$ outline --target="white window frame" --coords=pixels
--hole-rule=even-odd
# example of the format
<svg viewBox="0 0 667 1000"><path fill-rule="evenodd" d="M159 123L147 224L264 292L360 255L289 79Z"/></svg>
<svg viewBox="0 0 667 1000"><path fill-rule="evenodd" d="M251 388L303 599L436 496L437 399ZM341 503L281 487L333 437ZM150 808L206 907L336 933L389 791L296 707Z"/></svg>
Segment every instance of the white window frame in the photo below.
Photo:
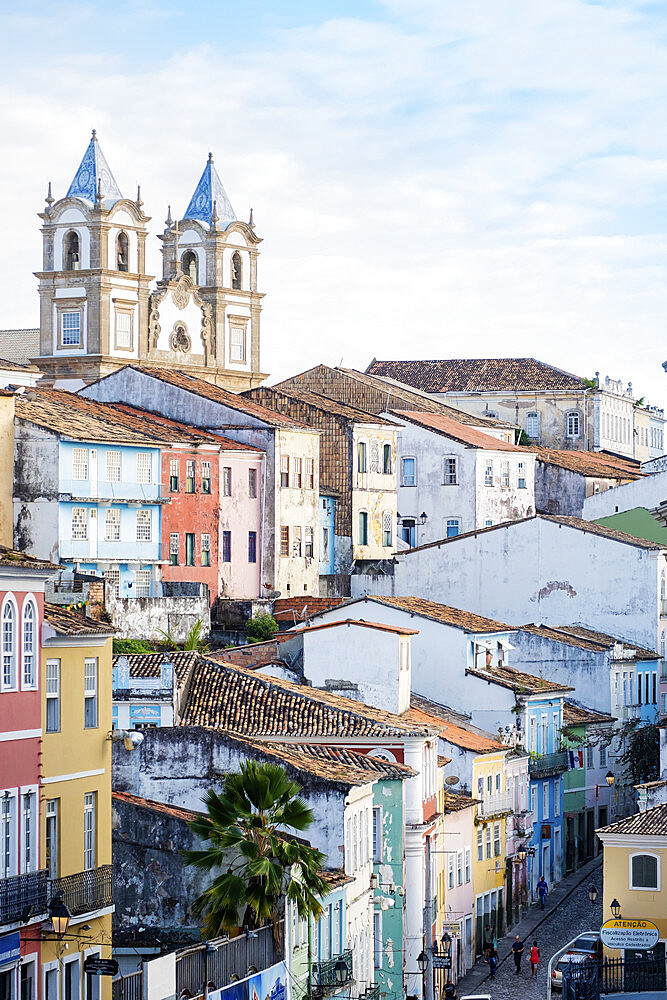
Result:
<svg viewBox="0 0 667 1000"><path fill-rule="evenodd" d="M89 536L88 525L89 527L89 509L86 507L72 507L71 512L71 530L72 540L87 541Z"/></svg>
<svg viewBox="0 0 667 1000"><path fill-rule="evenodd" d="M451 517L445 518L445 538L456 537L461 534L461 518L453 516ZM456 526L456 532L450 535L449 532L449 528Z"/></svg>
<svg viewBox="0 0 667 1000"><path fill-rule="evenodd" d="M373 806L372 850L373 855L372 859L374 863L381 863L382 859L382 806Z"/></svg>
<svg viewBox="0 0 667 1000"><path fill-rule="evenodd" d="M417 460L416 456L405 455L401 457L401 486L409 488L417 487ZM406 462L413 462L413 475L406 477L405 472Z"/></svg>
<svg viewBox="0 0 667 1000"><path fill-rule="evenodd" d="M510 462L507 460L501 460L501 487L505 488L509 488L511 483L510 474Z"/></svg>
<svg viewBox="0 0 667 1000"><path fill-rule="evenodd" d="M2 672L0 676L0 691L18 691L18 667L19 621L18 606L13 594L7 593L3 601L0 617L1 631L2 661ZM9 611L12 619L5 617ZM7 623L11 627L5 628Z"/></svg>
<svg viewBox="0 0 667 1000"><path fill-rule="evenodd" d="M77 447L72 447L72 479L79 481L88 481L90 469L89 466L89 449L86 447Z"/></svg>
<svg viewBox="0 0 667 1000"><path fill-rule="evenodd" d="M526 476L526 463L521 461L518 464L518 477L517 482L518 484L517 489L527 489Z"/></svg>
<svg viewBox="0 0 667 1000"><path fill-rule="evenodd" d="M83 871L95 870L96 864L96 792L84 792L84 818L83 831L84 835L83 854Z"/></svg>
<svg viewBox="0 0 667 1000"><path fill-rule="evenodd" d="M136 454L136 467L137 483L144 484L150 484L152 481L152 456L151 452L141 451Z"/></svg>
<svg viewBox="0 0 667 1000"><path fill-rule="evenodd" d="M560 807L561 785L561 780L558 776L554 781L554 805L553 814L554 818L560 817L561 812Z"/></svg>
<svg viewBox="0 0 667 1000"><path fill-rule="evenodd" d="M470 883L472 877L471 856L471 847L465 847L464 858L464 870L465 882L466 884Z"/></svg>
<svg viewBox="0 0 667 1000"><path fill-rule="evenodd" d="M630 853L628 860L628 885L630 890L637 891L657 892L661 891L661 859L660 855L649 850L640 850ZM657 883L656 887L636 886L633 883L632 863L634 858L639 856L648 856L655 859L657 863L656 877Z"/></svg>
<svg viewBox="0 0 667 1000"><path fill-rule="evenodd" d="M577 410L567 411L565 419L566 425L566 437L570 439L576 439L581 437L581 413Z"/></svg>
<svg viewBox="0 0 667 1000"><path fill-rule="evenodd" d="M24 598L21 616L21 690L36 690L38 686L38 673L40 661L39 652L39 636L37 603L33 595L29 594ZM29 631L26 626L27 612L31 611L31 637L30 648L28 648L27 638Z"/></svg>
<svg viewBox="0 0 667 1000"><path fill-rule="evenodd" d="M54 879L58 877L59 869L59 798L47 799L45 803L45 849L44 866L46 867L49 879ZM55 842L52 846L52 851L51 866L48 865L47 858L49 843L52 839L49 833L50 827L53 832ZM49 820L54 820L50 824Z"/></svg>
<svg viewBox="0 0 667 1000"><path fill-rule="evenodd" d="M60 343L61 347L77 347L81 346L81 310L64 310L60 315L61 330L60 331ZM76 317L76 323L70 320L71 317Z"/></svg>
<svg viewBox="0 0 667 1000"><path fill-rule="evenodd" d="M22 786L20 790L21 814L21 859L20 870L22 874L38 871L39 845L40 834L39 825L39 790L38 785Z"/></svg>
<svg viewBox="0 0 667 1000"><path fill-rule="evenodd" d="M106 482L120 482L122 473L122 454L120 450L109 449L106 453L105 461Z"/></svg>
<svg viewBox="0 0 667 1000"><path fill-rule="evenodd" d="M46 733L60 732L61 726L61 707L60 703L61 693L61 660L58 658L48 658L46 662L45 687L46 711ZM57 728L48 728L48 720L49 714L48 710L50 702L56 702L57 720Z"/></svg>
<svg viewBox="0 0 667 1000"><path fill-rule="evenodd" d="M18 840L18 796L16 788L0 789L0 880L16 876L18 872L19 859Z"/></svg>
<svg viewBox="0 0 667 1000"><path fill-rule="evenodd" d="M120 541L121 517L121 507L107 507L105 510L105 541Z"/></svg>
<svg viewBox="0 0 667 1000"><path fill-rule="evenodd" d="M492 459L488 459L485 461L484 482L485 487L494 487L494 478L495 472L494 467L494 463Z"/></svg>
<svg viewBox="0 0 667 1000"><path fill-rule="evenodd" d="M393 544L393 521L394 517L393 512L389 510L382 511L382 541L383 547L391 547Z"/></svg>
<svg viewBox="0 0 667 1000"><path fill-rule="evenodd" d="M149 509L140 509L136 511L136 540L142 542L152 542L152 511Z"/></svg>
<svg viewBox="0 0 667 1000"><path fill-rule="evenodd" d="M527 435L532 441L538 440L540 436L541 426L540 412L532 410L534 411L527 411L524 417L524 428ZM534 424L536 428L536 433L532 434L529 428Z"/></svg>
<svg viewBox="0 0 667 1000"><path fill-rule="evenodd" d="M245 328L237 325L230 325L230 361L237 363L245 363L246 357L246 332Z"/></svg>
<svg viewBox="0 0 667 1000"><path fill-rule="evenodd" d="M84 728L89 729L98 728L99 724L99 711L98 696L99 674L99 662L97 657L86 657L84 661ZM91 717L95 720L89 723L87 717L88 705L92 704L91 713Z"/></svg>
<svg viewBox="0 0 667 1000"><path fill-rule="evenodd" d="M450 456L452 455L443 457L443 485L447 486L458 485L458 456Z"/></svg>
<svg viewBox="0 0 667 1000"><path fill-rule="evenodd" d="M140 569L135 571L135 597L150 597L150 593L152 582L152 573L151 569L145 570Z"/></svg>

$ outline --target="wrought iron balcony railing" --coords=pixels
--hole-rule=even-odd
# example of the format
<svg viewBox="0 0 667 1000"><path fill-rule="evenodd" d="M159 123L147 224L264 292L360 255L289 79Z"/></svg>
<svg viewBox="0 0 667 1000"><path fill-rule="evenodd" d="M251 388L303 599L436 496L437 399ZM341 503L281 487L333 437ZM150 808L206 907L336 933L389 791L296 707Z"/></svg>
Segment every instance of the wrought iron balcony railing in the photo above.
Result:
<svg viewBox="0 0 667 1000"><path fill-rule="evenodd" d="M73 917L110 906L113 902L112 893L112 865L108 865L51 880L50 885L50 897L53 898L56 894L61 893L65 904Z"/></svg>
<svg viewBox="0 0 667 1000"><path fill-rule="evenodd" d="M569 763L568 752L564 750L555 753L540 755L529 760L529 773L531 777L537 777L542 778L562 773L568 769Z"/></svg>
<svg viewBox="0 0 667 1000"><path fill-rule="evenodd" d="M341 954L313 965L313 984L320 993L334 991L349 985L352 980L352 950L345 950ZM345 977L339 976L336 967L340 961L344 963L347 971Z"/></svg>
<svg viewBox="0 0 667 1000"><path fill-rule="evenodd" d="M365 992L360 996L360 1000L379 1000L380 996L380 984L375 984L374 986L367 988Z"/></svg>
<svg viewBox="0 0 667 1000"><path fill-rule="evenodd" d="M500 792L495 794L485 794L477 806L477 813L480 818L488 819L493 816L512 812L512 797L510 793L504 793Z"/></svg>
<svg viewBox="0 0 667 1000"><path fill-rule="evenodd" d="M48 909L48 884L47 873L44 869L35 872L14 876L0 880L0 925L11 924L21 922L25 923L30 917L46 913Z"/></svg>

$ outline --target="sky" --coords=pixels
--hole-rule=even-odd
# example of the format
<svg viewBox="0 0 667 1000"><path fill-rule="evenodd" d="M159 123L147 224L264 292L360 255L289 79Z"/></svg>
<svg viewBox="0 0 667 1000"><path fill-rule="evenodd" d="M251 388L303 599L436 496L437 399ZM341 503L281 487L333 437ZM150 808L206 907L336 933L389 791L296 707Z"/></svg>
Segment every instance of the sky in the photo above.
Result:
<svg viewBox="0 0 667 1000"><path fill-rule="evenodd" d="M667 313L667 0L283 0L117 0L110 2L0 2L0 264L3 276L0 328L38 326L39 219L50 180L55 198L64 196L94 129L123 194L134 198L139 182L151 233L149 256L150 273L161 274L158 235L170 204L175 217L184 212L210 151L238 218L247 219L251 206L261 243L258 279L263 298L261 367L274 381L322 362L364 369L372 359L531 356L589 378L596 372L632 382L635 394L660 406L666 405Z"/></svg>

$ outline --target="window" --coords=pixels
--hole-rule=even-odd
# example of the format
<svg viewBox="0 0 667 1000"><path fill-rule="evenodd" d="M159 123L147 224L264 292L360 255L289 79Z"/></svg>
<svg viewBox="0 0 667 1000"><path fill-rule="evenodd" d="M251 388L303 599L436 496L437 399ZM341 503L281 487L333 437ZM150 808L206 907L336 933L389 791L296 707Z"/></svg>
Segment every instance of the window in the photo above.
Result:
<svg viewBox="0 0 667 1000"><path fill-rule="evenodd" d="M459 886L463 884L463 852L458 850L457 855L457 885Z"/></svg>
<svg viewBox="0 0 667 1000"><path fill-rule="evenodd" d="M560 721L558 712L554 712L552 716L553 736L553 751L556 752L560 750Z"/></svg>
<svg viewBox="0 0 667 1000"><path fill-rule="evenodd" d="M548 751L548 719L546 714L541 714L541 732L540 753L545 755Z"/></svg>
<svg viewBox="0 0 667 1000"><path fill-rule="evenodd" d="M489 774L486 778L486 791L488 795L491 795L493 791L493 775Z"/></svg>
<svg viewBox="0 0 667 1000"><path fill-rule="evenodd" d="M72 510L72 527L71 525L72 538L76 540L86 540L88 537L88 508L74 507Z"/></svg>
<svg viewBox="0 0 667 1000"><path fill-rule="evenodd" d="M593 768L594 766L593 752L593 748L590 744L586 748L586 768Z"/></svg>
<svg viewBox="0 0 667 1000"><path fill-rule="evenodd" d="M659 860L657 856L646 854L635 854L630 857L630 889L640 889L659 890Z"/></svg>
<svg viewBox="0 0 667 1000"><path fill-rule="evenodd" d="M211 461L202 461L202 493L207 494L211 493Z"/></svg>
<svg viewBox="0 0 667 1000"><path fill-rule="evenodd" d="M116 348L128 350L132 349L132 313L128 311L115 310L115 330Z"/></svg>
<svg viewBox="0 0 667 1000"><path fill-rule="evenodd" d="M542 784L542 815L544 819L547 819L549 815L549 782L545 780Z"/></svg>
<svg viewBox="0 0 667 1000"><path fill-rule="evenodd" d="M79 311L64 311L61 315L61 342L62 346L79 346L81 341L81 315Z"/></svg>
<svg viewBox="0 0 667 1000"><path fill-rule="evenodd" d="M180 467L180 459L170 459L170 484L169 486L170 492L179 492Z"/></svg>
<svg viewBox="0 0 667 1000"><path fill-rule="evenodd" d="M449 457L444 459L444 472L443 485L457 485L457 459L454 457Z"/></svg>
<svg viewBox="0 0 667 1000"><path fill-rule="evenodd" d="M302 556L302 530L300 526L294 526L292 534L292 557L299 558Z"/></svg>
<svg viewBox="0 0 667 1000"><path fill-rule="evenodd" d="M170 565L175 566L179 565L179 533L170 533L169 538Z"/></svg>
<svg viewBox="0 0 667 1000"><path fill-rule="evenodd" d="M471 850L468 846L465 849L465 882L468 883L471 881Z"/></svg>
<svg viewBox="0 0 667 1000"><path fill-rule="evenodd" d="M89 475L88 466L88 448L75 447L72 451L72 478L76 480L87 480Z"/></svg>
<svg viewBox="0 0 667 1000"><path fill-rule="evenodd" d="M490 519L486 519L485 522L485 527L489 527L493 526L493 521Z"/></svg>
<svg viewBox="0 0 667 1000"><path fill-rule="evenodd" d="M454 886L454 857L453 853L449 853L447 859L447 865L448 869L447 882L449 888L452 889Z"/></svg>
<svg viewBox="0 0 667 1000"><path fill-rule="evenodd" d="M191 494L195 492L195 460L186 460L186 477L185 492Z"/></svg>
<svg viewBox="0 0 667 1000"><path fill-rule="evenodd" d="M231 563L231 531L223 531L222 561L225 563Z"/></svg>
<svg viewBox="0 0 667 1000"><path fill-rule="evenodd" d="M501 852L501 824L498 820L494 824L494 856L496 857L500 856Z"/></svg>
<svg viewBox="0 0 667 1000"><path fill-rule="evenodd" d="M302 461L300 457L293 459L293 485L297 488L302 488Z"/></svg>
<svg viewBox="0 0 667 1000"><path fill-rule="evenodd" d="M372 829L372 859L374 863L380 863L382 860L382 808L379 806L373 806Z"/></svg>
<svg viewBox="0 0 667 1000"><path fill-rule="evenodd" d="M366 473L367 469L367 446L365 442L359 441L357 447L357 465L359 473Z"/></svg>
<svg viewBox="0 0 667 1000"><path fill-rule="evenodd" d="M64 270L76 270L80 269L80 247L78 233L71 231L67 233L64 242Z"/></svg>
<svg viewBox="0 0 667 1000"><path fill-rule="evenodd" d="M602 769L607 766L607 747L603 744L601 744L599 750L599 765Z"/></svg>
<svg viewBox="0 0 667 1000"><path fill-rule="evenodd" d="M485 486L493 487L494 483L494 468L492 460L488 460L485 465L485 476L484 480Z"/></svg>
<svg viewBox="0 0 667 1000"><path fill-rule="evenodd" d="M80 994L80 979L81 975L80 960L78 957L64 962L64 985L63 1000L79 1000Z"/></svg>
<svg viewBox="0 0 667 1000"><path fill-rule="evenodd" d="M281 482L280 484L282 488L289 487L289 456L285 455L281 455Z"/></svg>
<svg viewBox="0 0 667 1000"><path fill-rule="evenodd" d="M109 569L104 572L105 585L108 585L116 598L119 598L120 586L120 572L118 568L112 568L114 569Z"/></svg>
<svg viewBox="0 0 667 1000"><path fill-rule="evenodd" d="M379 442L376 440L372 440L370 446L370 455L369 468L371 473L379 473L380 451Z"/></svg>
<svg viewBox="0 0 667 1000"><path fill-rule="evenodd" d="M538 411L528 411L525 416L525 430L528 437L534 440L538 439L540 435L540 416Z"/></svg>
<svg viewBox="0 0 667 1000"><path fill-rule="evenodd" d="M393 470L392 455L392 445L386 442L383 446L383 461L382 470L384 475L391 475Z"/></svg>
<svg viewBox="0 0 667 1000"><path fill-rule="evenodd" d="M22 849L21 872L26 873L37 870L37 850L36 835L37 831L36 818L36 805L37 797L35 792L27 791L22 796Z"/></svg>
<svg viewBox="0 0 667 1000"><path fill-rule="evenodd" d="M391 547L393 542L393 516L391 511L384 511L382 515L382 527L383 547Z"/></svg>
<svg viewBox="0 0 667 1000"><path fill-rule="evenodd" d="M5 879L17 874L16 829L16 803L15 794L4 794L0 800L0 878Z"/></svg>
<svg viewBox="0 0 667 1000"><path fill-rule="evenodd" d="M28 689L36 687L36 631L37 614L35 606L32 600L28 599L24 602L23 611L22 634L22 687Z"/></svg>
<svg viewBox="0 0 667 1000"><path fill-rule="evenodd" d="M257 560L257 533L254 531L248 531L248 562L254 564Z"/></svg>
<svg viewBox="0 0 667 1000"><path fill-rule="evenodd" d="M280 531L280 556L289 556L289 526L281 526Z"/></svg>
<svg viewBox="0 0 667 1000"><path fill-rule="evenodd" d="M459 534L460 528L460 518L448 518L445 525L446 531L446 537L455 537Z"/></svg>
<svg viewBox="0 0 667 1000"><path fill-rule="evenodd" d="M126 233L120 232L117 237L116 242L116 249L117 269L120 271L127 272L129 264L129 242Z"/></svg>
<svg viewBox="0 0 667 1000"><path fill-rule="evenodd" d="M401 461L401 482L404 487L412 487L416 485L416 459L413 457L404 457Z"/></svg>
<svg viewBox="0 0 667 1000"><path fill-rule="evenodd" d="M187 250L182 256L181 261L181 268L184 274L188 276L194 285L198 284L198 265L197 256L195 252L191 250Z"/></svg>
<svg viewBox="0 0 667 1000"><path fill-rule="evenodd" d="M481 827L478 827L477 834L477 861L483 861L483 831Z"/></svg>
<svg viewBox="0 0 667 1000"><path fill-rule="evenodd" d="M518 489L526 489L526 485L525 462L518 462Z"/></svg>
<svg viewBox="0 0 667 1000"><path fill-rule="evenodd" d="M657 704L657 672L652 672L652 692L651 703Z"/></svg>
<svg viewBox="0 0 667 1000"><path fill-rule="evenodd" d="M244 327L232 326L230 330L230 360L234 362L245 363L245 342L246 332Z"/></svg>
<svg viewBox="0 0 667 1000"><path fill-rule="evenodd" d="M147 598L151 596L151 592L152 574L150 570L137 570L135 574L135 596L138 598Z"/></svg>
<svg viewBox="0 0 667 1000"><path fill-rule="evenodd" d="M566 414L566 436L570 438L576 438L580 437L580 415L578 411L571 411Z"/></svg>
<svg viewBox="0 0 667 1000"><path fill-rule="evenodd" d="M501 461L501 486L506 488L510 486L510 465L509 461Z"/></svg>
<svg viewBox="0 0 667 1000"><path fill-rule="evenodd" d="M382 934L382 911L375 910L373 915L374 927L373 925L374 945L374 968L379 970L382 966L383 943Z"/></svg>
<svg viewBox="0 0 667 1000"><path fill-rule="evenodd" d="M248 470L248 494L249 498L257 498L257 470L253 468Z"/></svg>
<svg viewBox="0 0 667 1000"><path fill-rule="evenodd" d="M185 533L185 566L195 566L195 533Z"/></svg>
<svg viewBox="0 0 667 1000"><path fill-rule="evenodd" d="M535 716L530 716L529 723L529 752L533 753L537 752L537 721Z"/></svg>
<svg viewBox="0 0 667 1000"><path fill-rule="evenodd" d="M2 615L2 646L3 668L2 683L3 689L15 689L17 685L16 656L17 652L17 623L16 608L12 600L6 600Z"/></svg>
<svg viewBox="0 0 667 1000"><path fill-rule="evenodd" d="M305 526L305 557L312 559L314 555L314 530L312 526Z"/></svg>
<svg viewBox="0 0 667 1000"><path fill-rule="evenodd" d="M106 508L105 515L105 541L120 541L120 508L112 508Z"/></svg>
<svg viewBox="0 0 667 1000"><path fill-rule="evenodd" d="M148 452L137 452L137 483L151 483L151 454Z"/></svg>
<svg viewBox="0 0 667 1000"><path fill-rule="evenodd" d="M561 782L560 778L556 778L554 782L554 804L553 813L554 817L560 817L560 806L561 786Z"/></svg>
<svg viewBox="0 0 667 1000"><path fill-rule="evenodd" d="M368 545L368 513L365 511L359 511L359 545Z"/></svg>
<svg viewBox="0 0 667 1000"><path fill-rule="evenodd" d="M98 724L98 709L97 705L98 689L98 658L86 658L84 666L84 728L96 728Z"/></svg>
<svg viewBox="0 0 667 1000"><path fill-rule="evenodd" d="M492 829L491 824L487 824L485 828L486 836L486 859L490 859L492 856Z"/></svg>
<svg viewBox="0 0 667 1000"><path fill-rule="evenodd" d="M106 478L107 482L120 482L121 478L121 451L117 451L111 450L106 452Z"/></svg>
<svg viewBox="0 0 667 1000"><path fill-rule="evenodd" d="M237 250L232 254L231 261L231 288L239 290L242 288L242 260L241 255Z"/></svg>
<svg viewBox="0 0 667 1000"><path fill-rule="evenodd" d="M136 514L136 541L151 541L151 510L138 510Z"/></svg>
<svg viewBox="0 0 667 1000"><path fill-rule="evenodd" d="M90 792L84 794L84 871L92 870L96 864L96 852L95 848L96 832L96 792Z"/></svg>
<svg viewBox="0 0 667 1000"><path fill-rule="evenodd" d="M46 732L58 732L60 729L60 659L48 659L46 665Z"/></svg>
<svg viewBox="0 0 667 1000"><path fill-rule="evenodd" d="M205 533L201 535L201 565L205 567L210 566L210 533Z"/></svg>

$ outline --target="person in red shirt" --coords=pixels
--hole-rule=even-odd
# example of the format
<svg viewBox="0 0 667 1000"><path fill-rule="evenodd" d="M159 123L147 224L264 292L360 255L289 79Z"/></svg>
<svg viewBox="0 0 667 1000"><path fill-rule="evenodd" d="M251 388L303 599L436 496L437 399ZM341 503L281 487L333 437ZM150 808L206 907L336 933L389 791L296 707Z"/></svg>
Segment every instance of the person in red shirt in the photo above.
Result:
<svg viewBox="0 0 667 1000"><path fill-rule="evenodd" d="M530 952L529 959L531 967L532 978L537 978L538 967L540 958L539 951L536 940L534 940Z"/></svg>

